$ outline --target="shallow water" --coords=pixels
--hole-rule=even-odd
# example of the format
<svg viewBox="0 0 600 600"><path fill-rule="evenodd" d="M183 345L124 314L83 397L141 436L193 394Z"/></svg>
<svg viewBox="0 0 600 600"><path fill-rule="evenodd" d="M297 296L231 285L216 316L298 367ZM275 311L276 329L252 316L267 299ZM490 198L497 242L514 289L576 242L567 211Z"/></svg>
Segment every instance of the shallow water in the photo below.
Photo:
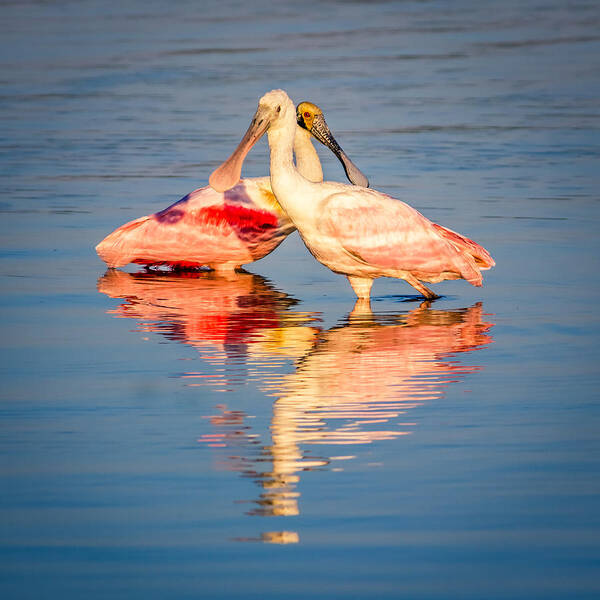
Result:
<svg viewBox="0 0 600 600"><path fill-rule="evenodd" d="M112 6L94 2L4 2L0 8L2 59L0 105L2 372L0 451L0 591L3 598L282 598L596 598L600 594L599 551L598 255L600 124L600 9L596 2L436 2L168 3L131 1ZM356 313L349 283L315 262L294 233L272 254L233 277L106 271L93 246L126 220L159 210L206 182L210 171L234 149L264 91L277 87L323 106L334 135L375 187L401 198L435 221L472 237L490 250L497 263L477 289L460 280L432 286L444 296L428 306L403 281L377 280L370 315ZM249 154L244 175L265 175L269 166L264 140ZM344 179L336 159L320 148L326 179Z"/></svg>

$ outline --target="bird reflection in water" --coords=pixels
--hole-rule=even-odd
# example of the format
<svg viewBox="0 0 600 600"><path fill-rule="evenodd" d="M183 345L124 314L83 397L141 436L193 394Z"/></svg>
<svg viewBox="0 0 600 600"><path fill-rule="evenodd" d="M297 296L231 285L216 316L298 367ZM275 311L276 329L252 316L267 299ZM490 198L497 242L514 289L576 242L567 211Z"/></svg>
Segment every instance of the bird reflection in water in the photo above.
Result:
<svg viewBox="0 0 600 600"><path fill-rule="evenodd" d="M492 341L489 331L494 324L485 322L481 303L463 309L436 310L426 301L414 310L396 314L376 314L362 310L354 311L338 325L327 330L320 329L315 315L294 310L295 300L271 287L262 277L245 273L222 277L200 272L191 277L145 273L132 275L113 270L99 280L99 290L111 296L127 299L112 314L141 320L140 330L158 332L199 349L204 358L222 366L230 359L242 357L261 390L274 398L269 445L248 424L249 415L220 405L210 418L212 432L201 436L199 442L221 452L219 467L236 471L256 482L262 490L246 514L266 516L291 516L300 514L298 484L301 472L317 469L340 470L344 460L355 459L352 449L342 451L340 447L388 441L410 434L415 423L407 422L404 415L424 402L441 398L446 387L480 368L461 364L456 356L482 348ZM291 544L299 540L297 532L279 531L244 540ZM197 385L210 385L210 378L201 378L199 373L183 373ZM295 359L294 372L281 374L282 359Z"/></svg>
<svg viewBox="0 0 600 600"><path fill-rule="evenodd" d="M332 447L353 446L394 439L409 434L414 423L401 421L403 415L426 401L441 398L446 387L479 367L462 365L456 359L457 354L475 350L492 342L489 331L493 324L484 322L481 304L458 310L434 310L424 303L419 308L400 315L349 316L344 323L316 335L312 346L298 362L295 371L265 388L278 396L274 403L271 424L272 445L262 446L258 455L250 451L244 456L230 457L235 469L252 478L263 488L261 494L248 514L274 516L299 514L297 486L300 472L324 468L339 469L340 461L354 458L351 452L332 451ZM222 444L233 438L237 447L244 446L249 450L256 441L250 437L244 445L242 429L223 427L221 432L205 436L200 440L212 444L220 434ZM271 466L268 471L259 470L265 464Z"/></svg>
<svg viewBox="0 0 600 600"><path fill-rule="evenodd" d="M243 385L253 379L263 380L266 376L263 370L281 367L281 362L273 359L253 361L257 364L249 364L248 348L254 343L262 341L264 335L279 340L279 347L304 345L313 334L310 329L298 326L315 320L315 316L308 313L290 310L299 302L286 294L277 290L263 277L242 271L220 275L210 271L188 271L176 272L146 271L133 274L117 270L110 270L98 280L98 290L112 298L121 298L127 300L108 313L118 317L139 320L138 331L161 334L169 339L193 346L210 368L187 371L181 374L189 386L212 386L221 391L230 391L236 385Z"/></svg>

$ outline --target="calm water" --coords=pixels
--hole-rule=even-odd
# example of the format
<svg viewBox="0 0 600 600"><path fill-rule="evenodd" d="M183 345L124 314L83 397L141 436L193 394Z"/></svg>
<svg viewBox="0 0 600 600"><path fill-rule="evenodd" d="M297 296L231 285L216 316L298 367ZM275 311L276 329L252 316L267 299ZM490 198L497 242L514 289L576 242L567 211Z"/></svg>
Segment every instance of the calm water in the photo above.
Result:
<svg viewBox="0 0 600 600"><path fill-rule="evenodd" d="M118 3L20 0L0 3L0 106L2 369L0 449L0 593L3 598L596 598L600 596L598 333L600 177L600 4L590 1L424 2L186 2L130 1ZM481 241L498 261L479 290L461 281L434 285L443 298L427 306L401 280L376 281L372 317L355 315L350 285L314 261L295 233L275 252L236 277L139 273L133 268L108 273L92 248L106 234L129 219L159 210L200 185L240 139L261 95L276 86L321 105L340 144L370 178L372 187L402 198L432 219ZM264 140L249 154L245 175L265 175L269 166ZM336 159L320 148L326 179L344 179Z"/></svg>

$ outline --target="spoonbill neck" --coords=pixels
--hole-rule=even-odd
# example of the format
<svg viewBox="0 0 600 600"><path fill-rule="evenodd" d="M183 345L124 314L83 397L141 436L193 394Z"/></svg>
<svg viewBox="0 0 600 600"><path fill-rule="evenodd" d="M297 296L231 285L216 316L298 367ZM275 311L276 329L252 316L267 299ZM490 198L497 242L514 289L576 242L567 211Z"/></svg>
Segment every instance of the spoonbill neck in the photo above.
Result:
<svg viewBox="0 0 600 600"><path fill-rule="evenodd" d="M277 127L271 127L268 131L268 138L270 150L270 165L271 187L278 201L294 222L301 217L302 213L297 205L297 198L308 198L309 190L314 184L300 174L294 164L293 159L293 148L296 125L293 113L289 113L289 118L283 119L279 122Z"/></svg>
<svg viewBox="0 0 600 600"><path fill-rule="evenodd" d="M296 167L301 175L310 181L315 182L319 182L323 181L323 173L320 160L316 150L312 142L312 136L308 131L296 125L293 150L296 160Z"/></svg>

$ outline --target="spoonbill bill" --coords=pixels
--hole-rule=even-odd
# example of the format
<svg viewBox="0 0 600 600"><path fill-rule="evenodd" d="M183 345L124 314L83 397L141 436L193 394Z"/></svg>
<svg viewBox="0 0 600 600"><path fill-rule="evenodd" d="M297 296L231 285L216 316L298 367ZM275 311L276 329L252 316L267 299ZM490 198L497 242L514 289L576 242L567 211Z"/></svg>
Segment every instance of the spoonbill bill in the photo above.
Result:
<svg viewBox="0 0 600 600"><path fill-rule="evenodd" d="M302 176L293 163L293 146L296 123L294 104L283 90L273 90L262 97L250 126L234 153L208 179L214 190L225 191L238 181L242 162L254 143L267 131L270 150L270 168L272 192L298 230L306 246L316 259L335 272L346 275L358 298L368 301L374 279L383 276L404 279L427 299L438 298L436 294L424 285L423 281L434 283L449 279L464 279L475 286L482 286L481 270L492 268L496 263L484 248L461 234L432 222L407 204L388 195L374 190L333 182L313 182ZM337 144L321 118L314 117L310 132L334 151Z"/></svg>
<svg viewBox="0 0 600 600"><path fill-rule="evenodd" d="M223 194L208 186L195 190L167 208L156 213L139 218L122 225L102 240L96 247L97 254L111 267L121 267L131 262L150 266L165 265L175 269L185 269L205 266L220 272L233 271L243 265L262 258L274 250L295 228L272 194L269 177L239 179L239 175L234 186ZM321 164L311 140L310 127L295 126L292 141L299 172L309 181L318 182L323 180ZM368 181L338 145L333 151L341 162L350 181L358 185L368 186ZM316 105L305 102L298 114L302 124L324 121L321 110Z"/></svg>

